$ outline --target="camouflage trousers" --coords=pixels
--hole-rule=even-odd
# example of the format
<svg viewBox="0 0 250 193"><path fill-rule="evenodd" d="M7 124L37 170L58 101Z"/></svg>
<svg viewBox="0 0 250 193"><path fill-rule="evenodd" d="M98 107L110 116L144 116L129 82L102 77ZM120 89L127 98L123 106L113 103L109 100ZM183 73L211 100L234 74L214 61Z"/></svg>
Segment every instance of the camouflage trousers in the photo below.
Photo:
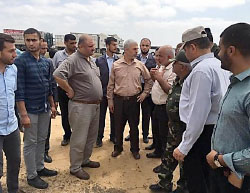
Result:
<svg viewBox="0 0 250 193"><path fill-rule="evenodd" d="M177 188L181 188L186 189L186 181L184 177L183 170L183 166L182 162L177 163L179 162L173 157L173 152L175 148L179 145L182 139L182 135L185 130L185 124L184 124L180 122L170 122L169 127L169 133L167 141L166 149L161 159L162 163L161 164L162 172L158 174L158 176L160 180L158 183L158 185L165 189L169 191L172 191L172 186L173 186L172 182L173 178L173 173L179 163L180 173L180 177L177 183Z"/></svg>

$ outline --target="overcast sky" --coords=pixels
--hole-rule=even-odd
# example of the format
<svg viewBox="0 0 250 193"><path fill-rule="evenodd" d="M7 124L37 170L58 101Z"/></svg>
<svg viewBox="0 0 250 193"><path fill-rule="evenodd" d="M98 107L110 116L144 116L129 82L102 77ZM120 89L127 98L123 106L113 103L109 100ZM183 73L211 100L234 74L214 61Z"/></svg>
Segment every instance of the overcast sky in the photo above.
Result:
<svg viewBox="0 0 250 193"><path fill-rule="evenodd" d="M137 41L144 37L149 37L152 41L152 45L162 45L169 44L174 46L181 41L181 35L186 29L200 25L211 28L215 41L218 42L220 33L228 26L237 22L250 22L249 9L250 11L250 0L156 0L64 0L0 0L0 32L4 29L25 29L32 27L55 34L65 34L71 32L118 34L122 39L133 39Z"/></svg>

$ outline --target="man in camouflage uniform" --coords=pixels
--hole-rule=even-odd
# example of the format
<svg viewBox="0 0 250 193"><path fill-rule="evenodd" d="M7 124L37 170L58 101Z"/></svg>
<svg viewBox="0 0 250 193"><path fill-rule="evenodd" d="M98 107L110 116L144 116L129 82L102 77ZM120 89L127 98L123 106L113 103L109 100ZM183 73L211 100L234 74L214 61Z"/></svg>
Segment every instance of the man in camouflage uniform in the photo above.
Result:
<svg viewBox="0 0 250 193"><path fill-rule="evenodd" d="M174 149L178 146L182 139L182 135L185 130L185 123L180 121L179 112L179 103L182 86L185 79L191 71L191 66L189 62L185 56L185 53L182 49L176 56L174 60L173 67L173 71L178 75L174 83L172 88L169 93L166 106L169 119L169 133L167 141L166 151L165 151L163 156L161 165L154 169L154 172L159 173L158 176L160 180L157 184L153 184L149 187L152 191L156 192L160 192L171 193L173 184L172 185L173 173L179 162L173 157L173 153ZM182 163L179 163L180 171L180 178L177 183L177 189L173 192L178 193L184 193L188 192L186 186L186 182L183 175Z"/></svg>

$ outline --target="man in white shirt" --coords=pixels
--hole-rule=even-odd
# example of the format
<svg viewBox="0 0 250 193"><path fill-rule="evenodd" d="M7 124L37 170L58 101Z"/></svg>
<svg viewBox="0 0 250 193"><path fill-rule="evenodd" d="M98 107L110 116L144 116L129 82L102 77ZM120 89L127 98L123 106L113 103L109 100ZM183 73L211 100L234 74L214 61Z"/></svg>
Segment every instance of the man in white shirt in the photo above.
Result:
<svg viewBox="0 0 250 193"><path fill-rule="evenodd" d="M211 54L210 43L206 33L204 27L201 26L185 31L182 36L183 46L187 58L190 62L193 69L192 71L185 81L182 89L179 107L180 114L180 118L186 125L186 130L183 135L181 144L174 150L173 156L179 161L184 161L184 172L186 176L188 188L190 193L208 193L209 189L209 183L208 179L209 175L209 167L206 161L206 154L210 152L211 148L211 137L218 115L220 102L229 84L229 74L220 68L221 64L219 60L215 58L213 52Z"/></svg>
<svg viewBox="0 0 250 193"><path fill-rule="evenodd" d="M153 133L155 139L154 144L155 142L155 148L154 152L145 155L149 158L160 158L165 150L167 141L168 129L168 118L166 110L166 103L169 90L171 89L176 76L171 69L173 69L172 65L169 61L169 59L173 59L175 54L173 48L167 45L160 47L159 52L159 61L162 67L158 68L152 68L150 72L153 80L155 80L153 87L151 92L152 100L155 105L153 112L153 117L152 121Z"/></svg>

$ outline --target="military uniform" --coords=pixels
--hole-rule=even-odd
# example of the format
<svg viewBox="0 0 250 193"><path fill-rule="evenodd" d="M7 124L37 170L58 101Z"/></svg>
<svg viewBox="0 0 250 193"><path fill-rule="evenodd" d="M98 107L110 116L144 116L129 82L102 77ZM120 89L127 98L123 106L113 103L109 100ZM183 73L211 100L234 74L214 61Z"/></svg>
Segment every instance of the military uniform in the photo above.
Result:
<svg viewBox="0 0 250 193"><path fill-rule="evenodd" d="M178 161L173 157L173 153L174 149L178 146L182 139L182 135L185 130L185 123L184 123L180 121L179 112L179 103L182 86L184 80L181 80L177 77L172 88L169 93L166 106L169 119L169 133L167 141L167 146L162 159L161 167L162 169L158 176L160 180L158 184L160 186L166 190L171 191L172 191L172 185L173 173L175 169L178 164ZM182 163L179 164L180 168L180 178L178 182L177 183L177 187L180 188L187 189L186 186L185 180L183 174Z"/></svg>

